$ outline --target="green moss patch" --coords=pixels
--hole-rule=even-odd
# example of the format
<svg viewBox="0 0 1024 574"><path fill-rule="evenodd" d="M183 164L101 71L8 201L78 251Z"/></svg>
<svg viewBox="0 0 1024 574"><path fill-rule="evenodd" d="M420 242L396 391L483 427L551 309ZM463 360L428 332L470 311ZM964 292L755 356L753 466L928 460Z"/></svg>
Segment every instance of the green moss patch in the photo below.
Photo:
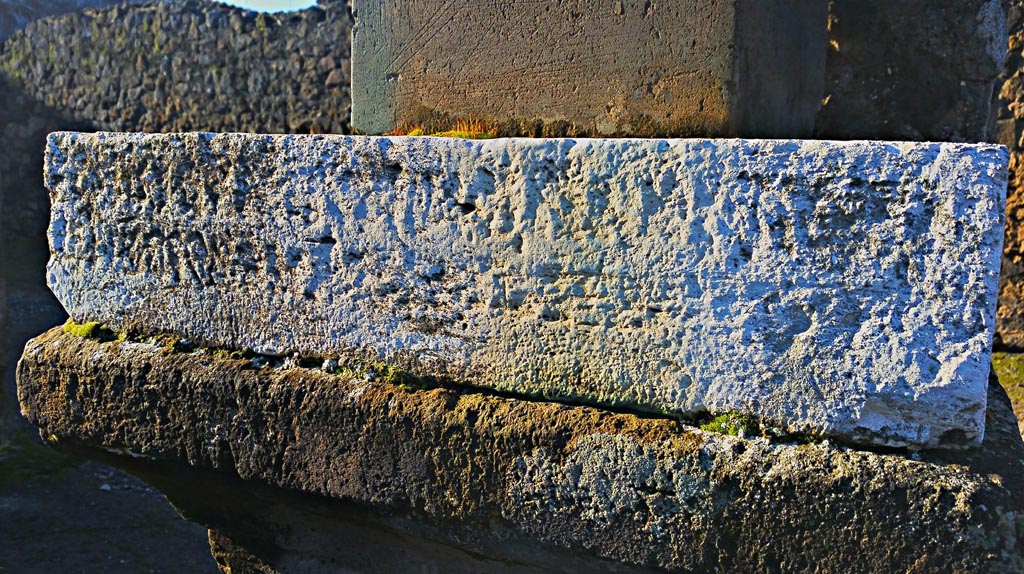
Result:
<svg viewBox="0 0 1024 574"><path fill-rule="evenodd" d="M308 356L289 358L265 356L249 350L203 347L190 340L171 335L161 335L142 337L129 333L118 334L99 322L78 323L71 318L62 326L65 333L82 338L95 339L105 343L115 341L121 342L130 341L144 342L162 346L163 352L171 354L200 352L221 360L244 360L252 362L255 368L266 366L277 367L290 365L308 369L316 369L332 375L379 381L409 391L429 390L441 386L441 382L431 377L417 376L400 367L382 362L368 362L357 360L329 359L315 356Z"/></svg>
<svg viewBox="0 0 1024 574"><path fill-rule="evenodd" d="M418 136L441 137L465 139L492 139L499 136L499 129L495 126L477 118L460 118L438 113L425 109L415 115L414 121L403 123L386 135L393 136Z"/></svg>
<svg viewBox="0 0 1024 574"><path fill-rule="evenodd" d="M1019 418L1024 417L1024 353L993 353L992 365L1000 381L1010 398L1015 412Z"/></svg>
<svg viewBox="0 0 1024 574"><path fill-rule="evenodd" d="M80 324L69 318L63 326L63 330L65 333L84 338L98 339L102 341L112 341L117 339L117 335L111 330L98 322L89 322Z"/></svg>
<svg viewBox="0 0 1024 574"><path fill-rule="evenodd" d="M740 436L747 437L760 434L760 428L756 421L749 417L744 415L733 413L729 413L716 416L710 421L699 426L703 431L716 432L736 436Z"/></svg>

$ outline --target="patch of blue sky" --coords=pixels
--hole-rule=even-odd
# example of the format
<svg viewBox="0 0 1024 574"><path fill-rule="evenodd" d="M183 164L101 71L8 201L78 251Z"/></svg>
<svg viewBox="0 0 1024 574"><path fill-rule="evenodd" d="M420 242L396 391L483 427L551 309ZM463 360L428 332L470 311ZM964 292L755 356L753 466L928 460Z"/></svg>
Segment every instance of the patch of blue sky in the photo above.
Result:
<svg viewBox="0 0 1024 574"><path fill-rule="evenodd" d="M263 12L277 12L299 10L307 8L316 5L316 0L217 0L223 3Z"/></svg>

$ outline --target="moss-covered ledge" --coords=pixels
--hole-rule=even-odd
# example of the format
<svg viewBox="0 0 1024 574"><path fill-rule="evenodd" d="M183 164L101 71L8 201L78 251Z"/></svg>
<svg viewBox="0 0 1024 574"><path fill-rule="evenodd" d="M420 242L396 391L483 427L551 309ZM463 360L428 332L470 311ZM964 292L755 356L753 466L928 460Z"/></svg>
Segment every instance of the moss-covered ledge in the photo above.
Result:
<svg viewBox="0 0 1024 574"><path fill-rule="evenodd" d="M53 442L190 468L284 492L320 495L380 517L398 517L438 543L543 571L543 557L573 555L593 566L592 571L643 570L757 572L1019 572L1023 569L1020 477L1024 475L1024 448L1005 395L993 378L985 444L964 453L904 455L849 450L824 444L789 445L706 432L671 420L442 388L415 391L385 381L334 375L303 368L255 368L252 361L202 353L169 353L158 345L81 338L58 328L30 342L19 365L19 396L24 414ZM296 557L285 552L288 527L267 530L261 539L233 540L254 554L277 548L261 558L277 571L286 572ZM531 540L551 552L508 554L502 540ZM318 520L332 521L332 508L326 500Z"/></svg>
<svg viewBox="0 0 1024 574"><path fill-rule="evenodd" d="M321 356L296 354L286 357L261 354L250 350L200 346L188 339L171 334L142 335L124 332L119 333L98 322L78 323L70 317L62 327L63 333L99 341L149 345L160 348L165 353L188 353L211 356L220 359L242 359L250 361L252 368L260 369L267 368L278 369L301 368L343 377L349 380L379 381L408 390L427 390L443 388L459 393L469 393L531 401L539 401L574 406L594 406L536 394L518 394L477 387L447 378L418 376L400 367L353 353L347 356ZM627 406L610 407L601 406L606 410L648 418L663 418L708 431L749 438L758 436L772 441L796 444L818 443L830 440L841 446L866 450L900 450L857 445L813 435L788 433L754 417L738 413L726 413L715 416L705 412L689 416L680 416L665 409L659 413Z"/></svg>

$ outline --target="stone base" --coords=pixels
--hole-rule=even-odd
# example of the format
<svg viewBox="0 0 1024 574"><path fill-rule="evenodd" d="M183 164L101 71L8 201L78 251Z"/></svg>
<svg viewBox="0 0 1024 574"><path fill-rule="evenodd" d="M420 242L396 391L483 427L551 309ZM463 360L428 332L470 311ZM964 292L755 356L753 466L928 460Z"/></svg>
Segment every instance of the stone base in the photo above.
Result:
<svg viewBox="0 0 1024 574"><path fill-rule="evenodd" d="M799 444L705 432L670 419L511 397L461 388L409 389L379 380L327 374L315 369L264 366L251 359L230 360L205 351L181 353L142 343L97 342L54 330L30 342L19 366L19 393L24 413L52 443L115 454L125 464L152 469L147 477L193 519L217 531L215 548L230 562L243 554L250 572L396 572L425 562L444 572L565 571L632 572L653 569L692 572L1020 572L1024 567L1020 540L1024 510L1018 477L1024 476L1024 448L1004 391L992 377L985 440L981 448L945 454L856 451L827 443Z"/></svg>
<svg viewBox="0 0 1024 574"><path fill-rule="evenodd" d="M649 568L633 567L572 550L561 549L504 528L497 521L475 538L479 544L469 547L460 544L458 536L469 536L416 511L391 510L276 489L254 481L243 481L230 474L138 460L94 451L91 456L128 468L165 494L182 516L210 527L210 549L222 571L230 574L319 573L381 573L432 572L456 574L538 574L556 572L582 572L636 574L650 572Z"/></svg>

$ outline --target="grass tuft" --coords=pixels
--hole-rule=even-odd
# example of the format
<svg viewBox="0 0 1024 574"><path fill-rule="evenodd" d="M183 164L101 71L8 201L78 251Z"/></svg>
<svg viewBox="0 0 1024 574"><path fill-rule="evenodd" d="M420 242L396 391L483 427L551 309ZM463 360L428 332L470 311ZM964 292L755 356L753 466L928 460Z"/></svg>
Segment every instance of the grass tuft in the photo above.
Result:
<svg viewBox="0 0 1024 574"><path fill-rule="evenodd" d="M749 437L759 433L759 425L751 418L744 415L733 413L728 413L717 416L707 423L700 425L701 430L712 432L716 432L733 436Z"/></svg>
<svg viewBox="0 0 1024 574"><path fill-rule="evenodd" d="M405 123L386 135L391 136L418 136L441 137L464 139L492 139L498 136L498 129L481 120L475 119L459 119L453 122L439 123L429 126Z"/></svg>

